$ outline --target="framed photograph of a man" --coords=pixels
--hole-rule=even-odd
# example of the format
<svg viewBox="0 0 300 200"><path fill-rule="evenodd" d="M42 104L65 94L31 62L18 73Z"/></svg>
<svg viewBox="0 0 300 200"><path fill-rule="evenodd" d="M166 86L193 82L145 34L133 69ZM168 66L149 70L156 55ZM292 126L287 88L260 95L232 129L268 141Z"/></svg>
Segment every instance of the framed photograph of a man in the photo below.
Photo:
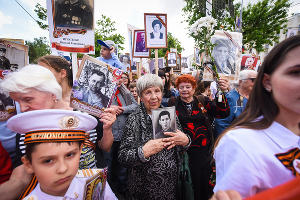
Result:
<svg viewBox="0 0 300 200"><path fill-rule="evenodd" d="M93 8L94 4L93 0L52 0L53 3L54 1L54 26L57 27L64 27L84 29L93 29Z"/></svg>
<svg viewBox="0 0 300 200"><path fill-rule="evenodd" d="M168 66L171 67L176 67L176 63L177 65L176 60L176 53L174 52L170 52L166 55L168 55Z"/></svg>
<svg viewBox="0 0 300 200"><path fill-rule="evenodd" d="M120 79L122 72L121 70L112 67L107 64L100 61L92 57L85 55L82 60L76 76L76 80L74 81L73 88L71 95L71 107L76 109L81 110L96 116L99 116L103 110L109 106L112 98L115 93L117 85L117 81Z"/></svg>
<svg viewBox="0 0 300 200"><path fill-rule="evenodd" d="M132 53L133 57L137 57L144 58L150 57L150 49L146 48L146 47L145 30L134 30L134 35L133 46Z"/></svg>
<svg viewBox="0 0 300 200"><path fill-rule="evenodd" d="M161 108L154 110L152 110L152 114L153 134L153 138L156 139L161 138L165 138L164 132L176 132L176 119L175 108L174 106L172 107L167 107Z"/></svg>
<svg viewBox="0 0 300 200"><path fill-rule="evenodd" d="M145 13L144 14L144 21L146 41L146 48L167 48L167 15L165 14Z"/></svg>

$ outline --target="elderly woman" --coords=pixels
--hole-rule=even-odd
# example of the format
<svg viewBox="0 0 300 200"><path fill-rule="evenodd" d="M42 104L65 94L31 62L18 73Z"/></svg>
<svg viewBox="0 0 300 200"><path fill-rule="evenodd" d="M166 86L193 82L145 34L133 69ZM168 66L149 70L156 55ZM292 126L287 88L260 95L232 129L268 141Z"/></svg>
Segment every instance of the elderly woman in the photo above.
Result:
<svg viewBox="0 0 300 200"><path fill-rule="evenodd" d="M33 110L50 109L66 109L70 110L72 108L62 100L62 88L58 83L54 75L50 70L38 65L29 65L24 67L20 70L7 75L1 84L0 87L4 90L8 92L12 99L19 103L21 112L25 112ZM102 134L96 134L95 139L86 144L86 148L84 148L82 153L80 165L80 169L89 168L96 168L95 153L91 147L95 146L96 140L99 146L102 144ZM103 122L103 134L111 134L111 124L115 121L115 117L111 110L107 110L107 112L104 112L100 117L100 121ZM17 143L20 144L19 148L20 152L18 152L20 158L25 152L25 147L23 142L24 138L24 134Z"/></svg>
<svg viewBox="0 0 300 200"><path fill-rule="evenodd" d="M176 113L184 132L190 136L192 140L191 146L188 151L189 159L189 166L191 171L192 181L194 189L194 199L208 199L212 194L212 188L209 184L209 180L212 169L211 164L212 159L211 154L211 148L213 144L213 134L210 119L216 117L223 118L229 115L229 108L225 97L224 95L221 102L211 102L208 97L201 96L199 97L194 96L196 85L196 81L194 77L190 75L180 75L177 79L175 84L179 91L180 96L175 99L174 98L169 101L169 105L175 105L176 109ZM228 81L220 78L219 84L220 90L226 90L228 87Z"/></svg>
<svg viewBox="0 0 300 200"><path fill-rule="evenodd" d="M165 132L165 135L170 136L167 138L153 139L152 121L150 116L153 110L161 107L163 84L161 78L156 75L151 74L147 74L138 79L137 85L137 90L142 102L141 103L137 110L128 117L121 143L120 149L118 157L119 161L128 168L128 186L131 199L171 199L176 199L176 186L178 175L178 152L183 150L183 147L188 147L190 142L189 137L179 130L175 133L171 132ZM176 126L180 128L180 124Z"/></svg>

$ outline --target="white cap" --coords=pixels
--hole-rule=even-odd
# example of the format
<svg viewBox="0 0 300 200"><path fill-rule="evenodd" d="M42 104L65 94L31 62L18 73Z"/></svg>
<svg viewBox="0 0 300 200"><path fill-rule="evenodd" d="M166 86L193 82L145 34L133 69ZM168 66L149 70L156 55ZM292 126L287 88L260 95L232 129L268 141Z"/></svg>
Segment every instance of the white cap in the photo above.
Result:
<svg viewBox="0 0 300 200"><path fill-rule="evenodd" d="M76 111L63 110L53 109L47 109L43 110L39 110L31 111L19 114L12 117L7 121L7 127L13 131L18 133L23 134L27 133L24 139L29 143L34 142L38 142L38 140L46 140L46 138L48 142L52 142L48 140L58 140L63 141L64 139L68 141L73 141L82 140L86 132L95 128L98 122L95 118L87 114ZM29 135L36 134L33 136ZM47 135L47 137L44 136Z"/></svg>

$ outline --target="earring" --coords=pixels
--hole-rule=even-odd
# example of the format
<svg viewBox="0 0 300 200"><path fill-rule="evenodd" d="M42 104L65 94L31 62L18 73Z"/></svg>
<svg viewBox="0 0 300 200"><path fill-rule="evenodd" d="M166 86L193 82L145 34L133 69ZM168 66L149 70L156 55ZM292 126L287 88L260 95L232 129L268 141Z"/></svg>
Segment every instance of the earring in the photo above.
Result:
<svg viewBox="0 0 300 200"><path fill-rule="evenodd" d="M271 88L266 88L264 89L268 92L271 92Z"/></svg>

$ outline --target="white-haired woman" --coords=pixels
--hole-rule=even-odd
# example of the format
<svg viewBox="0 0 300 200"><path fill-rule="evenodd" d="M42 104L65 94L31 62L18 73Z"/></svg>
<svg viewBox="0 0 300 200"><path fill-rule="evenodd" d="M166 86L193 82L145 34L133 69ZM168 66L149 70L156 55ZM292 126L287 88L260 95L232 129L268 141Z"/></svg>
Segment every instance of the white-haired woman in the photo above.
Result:
<svg viewBox="0 0 300 200"><path fill-rule="evenodd" d="M178 174L178 163L177 152L184 149L181 147L188 147L190 143L190 138L178 129L176 133L170 132L165 132L165 135L170 136L167 138L153 139L152 125L152 121L150 116L153 110L161 107L163 84L161 78L156 75L151 74L147 74L138 79L137 85L137 92L141 99L141 103L137 110L128 117L122 139L118 158L120 162L128 168L128 187L131 200L132 199L176 199L176 186ZM177 127L181 127L180 126L177 122Z"/></svg>
<svg viewBox="0 0 300 200"><path fill-rule="evenodd" d="M4 91L8 92L11 98L15 101L19 103L20 108L21 112L25 112L34 110L51 109L61 109L72 110L72 108L62 100L62 89L53 73L48 69L39 65L27 65L18 71L8 74L5 78L1 83L0 86ZM80 169L91 168L96 168L95 152L89 145L85 145L83 148L80 160ZM100 121L102 121L104 126L106 125L108 128L103 129L103 132L107 131L111 134L111 126L116 118L114 113L112 110L106 109L109 111L102 113L100 117ZM20 159L25 153L24 139L24 135L21 136L17 134L17 154ZM99 147L102 140L102 135L98 136L94 141L86 141L92 145L97 139ZM0 194L1 196L1 189Z"/></svg>
<svg viewBox="0 0 300 200"><path fill-rule="evenodd" d="M63 109L72 110L72 108L62 100L62 89L54 75L50 70L46 68L39 65L27 65L20 70L7 75L3 81L0 86L3 90L8 92L12 99L19 103L21 112L25 112L34 110L49 109ZM84 154L82 154L81 158L80 169L89 168L96 168L96 164L95 155L94 151L90 147L86 147L92 150L83 149ZM111 126L115 119L115 115L108 111L100 116L103 126L108 125L102 132L109 131L111 135ZM25 139L21 137L20 142L21 146L18 149L22 152L17 152L21 157L25 152L22 140ZM100 136L91 142L95 143L98 138L98 145L100 145L102 140L102 136Z"/></svg>

